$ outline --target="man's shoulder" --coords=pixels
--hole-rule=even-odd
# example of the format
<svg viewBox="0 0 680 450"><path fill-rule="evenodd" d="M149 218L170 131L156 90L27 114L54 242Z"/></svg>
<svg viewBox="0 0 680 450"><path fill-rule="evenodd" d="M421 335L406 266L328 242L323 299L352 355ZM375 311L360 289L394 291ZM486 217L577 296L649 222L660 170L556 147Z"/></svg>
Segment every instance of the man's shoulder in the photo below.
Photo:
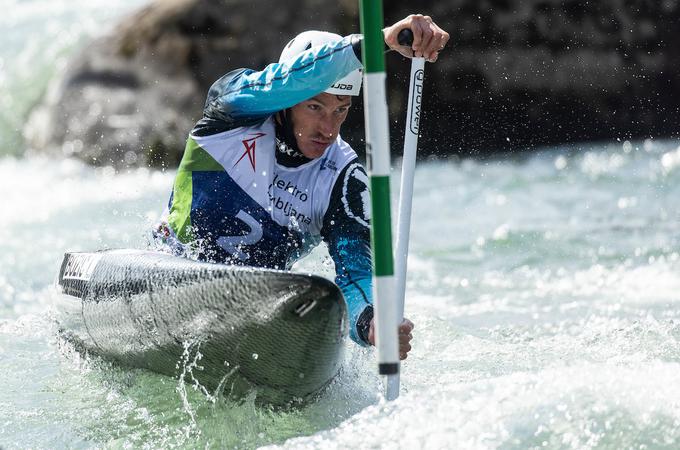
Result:
<svg viewBox="0 0 680 450"><path fill-rule="evenodd" d="M263 116L243 117L236 119L226 120L222 118L215 118L204 116L199 120L189 134L195 138L203 138L220 134L240 129L247 131L247 129L261 127L271 116L261 117Z"/></svg>
<svg viewBox="0 0 680 450"><path fill-rule="evenodd" d="M254 72L251 68L239 68L230 71L214 82L210 88L205 103L202 118L198 121L190 133L197 136L207 136L220 133L242 127L257 126L264 122L270 115L268 114L254 113L250 114L247 110L234 110L233 106L226 99L248 87L248 84L244 84L242 78Z"/></svg>
<svg viewBox="0 0 680 450"><path fill-rule="evenodd" d="M194 129L188 138L187 149L198 149L200 154L206 153L213 160L224 170L231 174L238 173L250 174L250 179L256 172L261 174L262 170L256 171L257 167L268 167L270 160L274 158L275 132L272 118L261 121L257 125L223 129L213 126L209 133L197 133ZM185 158L190 156L185 149Z"/></svg>
<svg viewBox="0 0 680 450"><path fill-rule="evenodd" d="M328 207L324 216L324 227L327 238L340 235L346 232L354 235L358 235L366 231L370 221L370 197L368 189L368 176L358 157L346 142L344 146L338 145L338 152L335 179ZM331 161L336 164L336 159Z"/></svg>
<svg viewBox="0 0 680 450"><path fill-rule="evenodd" d="M332 168L335 169L338 173L342 172L350 165L355 163L360 165L359 159L357 154L350 144L343 140L341 136L338 136L331 152L328 152L323 158L322 165L327 167L332 164Z"/></svg>

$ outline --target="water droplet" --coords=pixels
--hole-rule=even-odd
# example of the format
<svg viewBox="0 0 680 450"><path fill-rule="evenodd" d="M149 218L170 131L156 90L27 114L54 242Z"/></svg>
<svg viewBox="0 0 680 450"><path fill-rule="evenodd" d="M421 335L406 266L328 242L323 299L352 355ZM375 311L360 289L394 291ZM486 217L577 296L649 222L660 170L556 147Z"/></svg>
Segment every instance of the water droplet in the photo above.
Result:
<svg viewBox="0 0 680 450"><path fill-rule="evenodd" d="M561 155L555 159L554 165L557 170L562 170L566 168L568 164L567 158L565 156Z"/></svg>
<svg viewBox="0 0 680 450"><path fill-rule="evenodd" d="M629 153L633 150L633 146L631 142L627 140L623 142L622 147L623 151L628 154Z"/></svg>

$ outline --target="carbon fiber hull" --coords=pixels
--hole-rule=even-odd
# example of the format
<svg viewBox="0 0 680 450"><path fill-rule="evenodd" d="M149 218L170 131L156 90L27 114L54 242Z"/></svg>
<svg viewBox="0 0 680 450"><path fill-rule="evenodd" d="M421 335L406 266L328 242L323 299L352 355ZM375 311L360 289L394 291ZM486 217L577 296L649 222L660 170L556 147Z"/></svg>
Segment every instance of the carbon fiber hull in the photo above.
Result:
<svg viewBox="0 0 680 450"><path fill-rule="evenodd" d="M257 388L259 402L277 404L308 398L325 386L339 370L346 329L346 309L340 289L324 278L287 272L204 263L154 252L134 250L116 250L91 253L65 253L59 276L58 286L62 294L58 308L61 313L60 323L63 335L81 349L131 367L143 368L174 377L184 377L186 381L197 382L211 392L222 388L238 396L252 388ZM187 371L188 360L196 363ZM192 352L200 352L200 359L196 359Z"/></svg>

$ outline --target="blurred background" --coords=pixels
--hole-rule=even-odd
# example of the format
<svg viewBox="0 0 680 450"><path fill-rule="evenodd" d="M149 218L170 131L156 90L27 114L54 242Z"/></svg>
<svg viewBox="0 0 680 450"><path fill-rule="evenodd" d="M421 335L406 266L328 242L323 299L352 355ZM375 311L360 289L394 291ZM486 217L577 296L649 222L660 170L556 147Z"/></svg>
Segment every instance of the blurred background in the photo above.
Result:
<svg viewBox="0 0 680 450"><path fill-rule="evenodd" d="M680 53L676 48L680 30L680 1L621 0L595 1L532 0L422 1L417 12L430 15L451 34L451 42L436 64L427 64L420 152L421 156L481 156L527 150L557 144L618 139L622 140L675 137L680 133ZM80 36L73 42L61 34L50 40L47 52L37 42L17 56L4 49L1 65L1 153L22 152L22 134L31 150L75 156L93 165L175 167L182 153L186 135L200 115L209 85L227 71L242 67L258 69L277 59L283 44L304 29L325 29L343 34L358 33L358 1L292 0L274 13L267 2L194 0L161 0L149 4L139 1L121 2L103 14L113 17L93 40ZM394 52L387 55L389 100L394 151L400 148L407 93L409 62ZM363 117L360 100L342 132L358 151L363 151ZM412 1L385 2L385 24L390 24L414 12ZM114 13L126 3L138 5L137 10L119 19ZM49 62L68 50L73 50L54 72ZM8 48L20 37L15 28L3 42ZM41 30L48 34L55 19L52 15ZM32 89L31 97L19 97L22 89Z"/></svg>

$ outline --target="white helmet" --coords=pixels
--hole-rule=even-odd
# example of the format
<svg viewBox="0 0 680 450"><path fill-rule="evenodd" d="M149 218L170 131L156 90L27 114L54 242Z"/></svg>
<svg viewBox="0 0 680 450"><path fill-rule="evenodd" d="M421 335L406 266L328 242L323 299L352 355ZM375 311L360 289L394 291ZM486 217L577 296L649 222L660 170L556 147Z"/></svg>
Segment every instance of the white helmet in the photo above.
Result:
<svg viewBox="0 0 680 450"><path fill-rule="evenodd" d="M311 30L300 33L287 44L280 55L279 62L295 57L296 55L313 47L336 42L342 39L341 35L322 31ZM330 86L325 92L330 94L339 95L347 95L358 96L360 92L362 81L362 69L356 69Z"/></svg>

